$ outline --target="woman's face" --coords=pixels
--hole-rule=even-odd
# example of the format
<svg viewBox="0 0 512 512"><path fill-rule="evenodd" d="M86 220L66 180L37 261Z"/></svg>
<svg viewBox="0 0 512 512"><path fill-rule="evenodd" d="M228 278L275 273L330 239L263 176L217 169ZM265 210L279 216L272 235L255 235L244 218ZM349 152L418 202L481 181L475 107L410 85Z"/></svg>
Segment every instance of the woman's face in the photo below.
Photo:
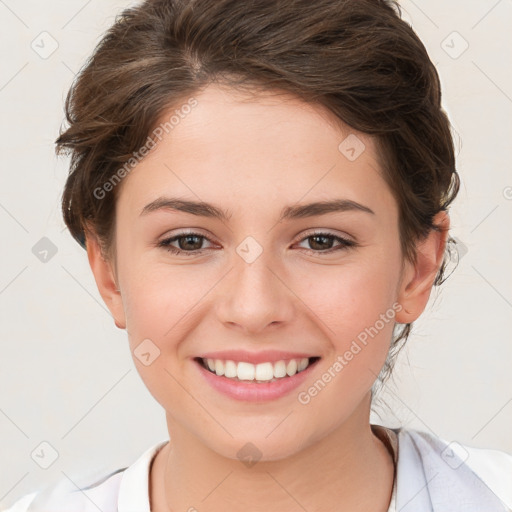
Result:
<svg viewBox="0 0 512 512"><path fill-rule="evenodd" d="M122 182L116 209L117 276L123 310L113 311L118 325L127 329L134 362L147 388L167 412L168 423L181 427L214 451L232 459L248 441L257 447L266 461L293 454L335 431L351 418L368 421L369 392L387 356L396 313L400 308L402 258L399 244L398 207L379 170L375 145L370 137L336 126L330 115L291 96L247 98L212 85L195 97L198 102ZM293 370L289 359L314 356L321 359L293 377L281 377L273 383L241 382L207 371L196 359L228 350L220 359L234 361L236 371L248 379L253 367L238 362L275 363L284 359L284 368ZM164 206L166 201L209 203L214 209L188 205L185 211ZM176 254L158 243L173 238L170 247L181 252ZM333 203L339 206L323 209L310 203ZM269 370L268 364L258 370L261 378ZM171 109L161 120L169 120L175 109ZM283 363L269 368L282 371Z"/></svg>

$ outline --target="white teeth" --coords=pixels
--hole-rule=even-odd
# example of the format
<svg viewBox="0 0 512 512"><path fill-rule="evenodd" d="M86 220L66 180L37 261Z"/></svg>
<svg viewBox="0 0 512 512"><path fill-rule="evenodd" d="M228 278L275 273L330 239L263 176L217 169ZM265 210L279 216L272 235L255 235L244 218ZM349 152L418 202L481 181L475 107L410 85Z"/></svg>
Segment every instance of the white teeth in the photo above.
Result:
<svg viewBox="0 0 512 512"><path fill-rule="evenodd" d="M298 368L297 361L293 359L289 361L286 367L286 371L288 375L288 376L292 376L296 373Z"/></svg>
<svg viewBox="0 0 512 512"><path fill-rule="evenodd" d="M237 364L230 360L225 361L225 376L229 378L237 377Z"/></svg>
<svg viewBox="0 0 512 512"><path fill-rule="evenodd" d="M203 359L203 363L213 372L219 376L223 376L237 380L263 382L270 382L282 378L295 375L297 373L305 370L309 364L309 358L293 359L287 361L281 360L274 363L268 362L257 364L256 365L246 362L235 362L230 360Z"/></svg>
<svg viewBox="0 0 512 512"><path fill-rule="evenodd" d="M219 360L215 360L215 373L220 376L224 375L224 365L223 361Z"/></svg>
<svg viewBox="0 0 512 512"><path fill-rule="evenodd" d="M276 362L274 365L274 376L277 378L281 378L286 376L286 366L285 362L281 360L281 361Z"/></svg>
<svg viewBox="0 0 512 512"><path fill-rule="evenodd" d="M255 366L252 364L245 362L239 362L237 368L237 376L239 380L254 380L255 374Z"/></svg>
<svg viewBox="0 0 512 512"><path fill-rule="evenodd" d="M265 381L271 380L274 376L273 371L273 367L272 363L269 362L265 363L257 364L255 368L255 379Z"/></svg>
<svg viewBox="0 0 512 512"><path fill-rule="evenodd" d="M302 358L299 363L298 366L297 370L298 372L302 371L308 366L309 360L308 358Z"/></svg>

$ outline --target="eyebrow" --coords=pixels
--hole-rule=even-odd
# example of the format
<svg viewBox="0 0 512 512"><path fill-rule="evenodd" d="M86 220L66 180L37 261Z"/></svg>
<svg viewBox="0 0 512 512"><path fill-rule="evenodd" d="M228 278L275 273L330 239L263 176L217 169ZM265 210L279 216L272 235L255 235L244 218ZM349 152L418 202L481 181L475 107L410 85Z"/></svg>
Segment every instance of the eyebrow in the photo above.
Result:
<svg viewBox="0 0 512 512"><path fill-rule="evenodd" d="M155 211L164 210L173 210L188 213L193 215L219 219L228 223L233 214L229 212L209 203L201 201L193 201L167 197L159 197L145 206L139 216L143 216ZM295 219L311 217L336 212L359 211L369 213L375 215L375 212L368 207L354 201L346 199L334 199L334 200L315 202L303 205L288 206L283 209L278 222Z"/></svg>

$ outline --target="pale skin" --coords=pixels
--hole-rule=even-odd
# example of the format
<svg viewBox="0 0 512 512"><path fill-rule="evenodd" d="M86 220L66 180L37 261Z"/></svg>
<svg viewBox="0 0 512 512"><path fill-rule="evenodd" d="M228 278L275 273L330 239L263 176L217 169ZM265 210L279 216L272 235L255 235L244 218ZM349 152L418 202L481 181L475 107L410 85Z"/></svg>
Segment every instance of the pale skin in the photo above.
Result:
<svg viewBox="0 0 512 512"><path fill-rule="evenodd" d="M443 257L449 225L447 212L438 213L434 221L443 227L417 245L417 264L404 260L400 249L397 204L379 170L377 149L372 138L336 123L331 113L290 96L262 95L250 98L213 84L196 96L197 105L122 182L116 209L115 262L103 257L92 233L87 238L88 257L98 288L118 327L127 330L132 353L147 338L159 348L161 355L146 367L134 356L134 362L145 385L165 411L170 440L156 456L150 472L150 495L152 511L259 511L387 511L393 484L393 462L385 447L369 428L370 390L387 356L394 322L389 322L307 406L298 402L297 394L312 385L366 328L375 324L380 315L400 304L395 320L400 323L414 322L424 310ZM264 404L241 402L221 394L200 380L194 357L208 350L241 349L273 349L304 351L322 357L304 387ZM144 206L161 196L208 202L232 214L228 221L167 209L140 215ZM277 222L283 207L345 198L370 208L374 214L355 209ZM194 255L175 255L156 243L189 230L203 237L192 241L195 254L177 239L172 245ZM362 154L351 162L337 147L351 132L366 144ZM235 250L250 235L264 250L250 265ZM236 454L249 441L263 454L255 465L246 468ZM335 239L311 240L312 231L354 240L358 246L332 251L341 244Z"/></svg>

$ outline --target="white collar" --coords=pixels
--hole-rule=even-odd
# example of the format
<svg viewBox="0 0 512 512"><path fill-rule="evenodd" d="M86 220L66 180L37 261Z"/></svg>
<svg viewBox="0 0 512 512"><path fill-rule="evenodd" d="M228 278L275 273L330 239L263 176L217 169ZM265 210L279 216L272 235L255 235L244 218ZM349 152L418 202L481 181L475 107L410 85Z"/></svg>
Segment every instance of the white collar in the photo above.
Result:
<svg viewBox="0 0 512 512"><path fill-rule="evenodd" d="M119 489L118 500L118 512L150 512L149 493L149 479L150 465L157 452L170 441L166 439L152 446L143 453L134 463L124 470Z"/></svg>
<svg viewBox="0 0 512 512"><path fill-rule="evenodd" d="M452 450L446 441L428 433L411 429L399 429L398 434L399 440L397 482L397 495L396 499L397 509L403 512L428 512L432 511L455 512L462 510L466 512L510 512L509 508L481 477ZM503 474L503 482L511 476ZM489 457L491 451L485 450Z"/></svg>

